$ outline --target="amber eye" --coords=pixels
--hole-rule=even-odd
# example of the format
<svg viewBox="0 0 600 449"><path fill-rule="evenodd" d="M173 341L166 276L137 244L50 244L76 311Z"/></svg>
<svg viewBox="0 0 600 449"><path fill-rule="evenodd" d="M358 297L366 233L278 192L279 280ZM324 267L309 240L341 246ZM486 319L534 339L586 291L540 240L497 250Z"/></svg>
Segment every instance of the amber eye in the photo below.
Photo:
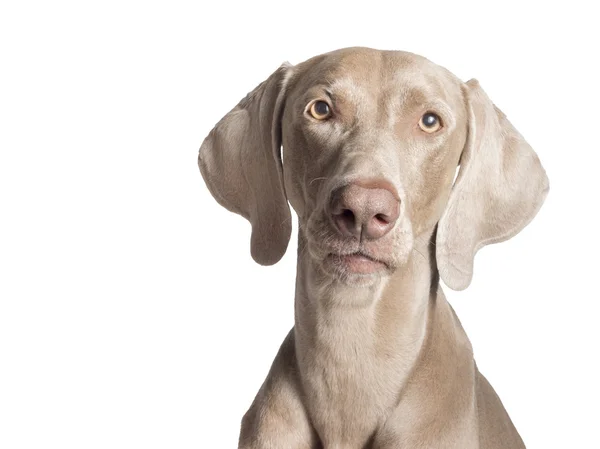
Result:
<svg viewBox="0 0 600 449"><path fill-rule="evenodd" d="M439 130L442 126L441 120L437 114L430 112L426 112L421 118L419 122L419 127L427 133L433 133Z"/></svg>
<svg viewBox="0 0 600 449"><path fill-rule="evenodd" d="M324 120L330 117L331 113L331 109L328 103L324 101L319 100L312 103L309 109L309 112L312 117L318 120Z"/></svg>

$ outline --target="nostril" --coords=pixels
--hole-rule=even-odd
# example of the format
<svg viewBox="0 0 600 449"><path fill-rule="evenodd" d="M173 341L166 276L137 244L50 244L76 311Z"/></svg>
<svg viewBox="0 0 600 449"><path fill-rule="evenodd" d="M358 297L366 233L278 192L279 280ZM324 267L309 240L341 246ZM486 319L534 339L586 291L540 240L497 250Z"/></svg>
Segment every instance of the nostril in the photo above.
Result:
<svg viewBox="0 0 600 449"><path fill-rule="evenodd" d="M332 217L335 225L341 233L345 235L350 236L354 235L357 232L361 232L357 228L357 219L353 211L349 209L343 209L337 213L334 213Z"/></svg>
<svg viewBox="0 0 600 449"><path fill-rule="evenodd" d="M377 222L381 224L389 224L390 222L389 218L387 215L381 214L376 214L375 217L374 217Z"/></svg>
<svg viewBox="0 0 600 449"><path fill-rule="evenodd" d="M353 224L355 221L355 216L353 212L349 209L344 209L341 214L338 214L347 221Z"/></svg>

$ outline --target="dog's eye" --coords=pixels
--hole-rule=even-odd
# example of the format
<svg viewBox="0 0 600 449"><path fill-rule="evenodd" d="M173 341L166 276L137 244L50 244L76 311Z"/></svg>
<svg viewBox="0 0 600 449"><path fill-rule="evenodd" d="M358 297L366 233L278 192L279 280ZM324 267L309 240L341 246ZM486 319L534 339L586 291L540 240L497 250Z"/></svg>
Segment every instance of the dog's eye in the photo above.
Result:
<svg viewBox="0 0 600 449"><path fill-rule="evenodd" d="M309 109L309 112L312 117L318 120L325 120L331 116L331 109L328 103L324 101L320 100L312 103Z"/></svg>
<svg viewBox="0 0 600 449"><path fill-rule="evenodd" d="M442 126L440 117L436 114L431 112L426 112L421 118L419 122L419 127L427 133L433 133L439 130Z"/></svg>

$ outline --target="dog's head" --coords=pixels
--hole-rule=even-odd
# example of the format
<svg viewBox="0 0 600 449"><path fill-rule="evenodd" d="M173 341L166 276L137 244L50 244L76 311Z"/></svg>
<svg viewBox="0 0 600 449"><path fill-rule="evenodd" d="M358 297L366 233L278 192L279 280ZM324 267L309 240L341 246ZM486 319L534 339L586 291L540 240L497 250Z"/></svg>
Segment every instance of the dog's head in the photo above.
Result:
<svg viewBox="0 0 600 449"><path fill-rule="evenodd" d="M334 279L363 286L405 264L417 239L430 237L436 225L436 259L441 278L453 289L465 289L471 281L475 253L484 245L505 240L519 232L537 213L548 191L548 180L536 154L474 80L464 83L446 70L421 57L409 53L350 48L318 56L296 66L283 65L238 104L213 129L200 148L199 165L209 189L220 204L252 222L251 255L260 264L274 264L284 255L291 233L290 203L297 213L307 253L323 271Z"/></svg>

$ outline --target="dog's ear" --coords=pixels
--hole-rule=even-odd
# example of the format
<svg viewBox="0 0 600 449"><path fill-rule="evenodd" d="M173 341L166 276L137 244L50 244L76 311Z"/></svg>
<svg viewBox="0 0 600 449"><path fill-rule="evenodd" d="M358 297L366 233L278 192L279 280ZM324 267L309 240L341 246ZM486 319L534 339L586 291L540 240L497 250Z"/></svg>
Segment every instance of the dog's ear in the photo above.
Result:
<svg viewBox="0 0 600 449"><path fill-rule="evenodd" d="M476 80L470 80L463 88L469 112L468 137L461 158L459 171L445 211L438 224L436 243L436 258L441 279L452 289L461 290L467 287L472 280L473 262L476 252L485 245L504 241L515 235L531 221L543 203L549 188L548 178L535 152L503 114L490 100Z"/></svg>
<svg viewBox="0 0 600 449"><path fill-rule="evenodd" d="M251 255L255 261L264 265L270 265L279 261L285 253L291 235L291 215L284 189L281 156L281 119L286 89L286 82L293 69L289 64L284 64L267 79L251 92L232 110L217 123L201 145L198 161L201 173L212 195L223 207L246 218L252 224Z"/></svg>

